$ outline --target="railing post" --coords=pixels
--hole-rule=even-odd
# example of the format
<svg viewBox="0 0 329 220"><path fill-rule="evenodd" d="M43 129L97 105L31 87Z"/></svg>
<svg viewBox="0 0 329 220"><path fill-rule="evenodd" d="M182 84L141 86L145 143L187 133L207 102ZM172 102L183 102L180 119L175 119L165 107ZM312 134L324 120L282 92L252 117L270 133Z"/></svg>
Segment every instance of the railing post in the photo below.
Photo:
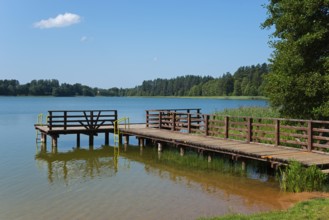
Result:
<svg viewBox="0 0 329 220"><path fill-rule="evenodd" d="M191 133L191 113L188 113L187 116L187 124L188 122L187 129L188 133Z"/></svg>
<svg viewBox="0 0 329 220"><path fill-rule="evenodd" d="M67 111L64 111L64 130L67 130Z"/></svg>
<svg viewBox="0 0 329 220"><path fill-rule="evenodd" d="M201 114L200 109L197 109L197 114L196 112L197 118L196 116L197 120L197 124L199 125L200 124L200 120L199 119L201 118L200 115Z"/></svg>
<svg viewBox="0 0 329 220"><path fill-rule="evenodd" d="M149 112L150 111L146 110L146 127L149 127Z"/></svg>
<svg viewBox="0 0 329 220"><path fill-rule="evenodd" d="M115 116L114 114L115 120L115 121L119 119L118 118L117 110L114 110Z"/></svg>
<svg viewBox="0 0 329 220"><path fill-rule="evenodd" d="M176 112L172 112L172 126L171 130L174 131L175 131L176 115Z"/></svg>
<svg viewBox="0 0 329 220"><path fill-rule="evenodd" d="M94 127L93 115L93 111L90 111L90 129L93 129Z"/></svg>
<svg viewBox="0 0 329 220"><path fill-rule="evenodd" d="M159 111L159 129L163 128L162 127L162 113L163 112Z"/></svg>
<svg viewBox="0 0 329 220"><path fill-rule="evenodd" d="M52 111L48 111L49 116L48 117L48 124L49 130L52 130Z"/></svg>
<svg viewBox="0 0 329 220"><path fill-rule="evenodd" d="M280 120L276 119L274 120L275 126L275 146L279 146L280 144Z"/></svg>
<svg viewBox="0 0 329 220"><path fill-rule="evenodd" d="M308 137L308 142L307 149L308 151L312 151L313 142L312 131L313 129L312 122L310 119L308 122L308 131L307 129Z"/></svg>
<svg viewBox="0 0 329 220"><path fill-rule="evenodd" d="M252 142L252 125L253 119L250 117L248 117L247 126L247 141L248 143Z"/></svg>
<svg viewBox="0 0 329 220"><path fill-rule="evenodd" d="M225 139L228 139L229 135L229 117L227 116L226 115L224 119L225 133Z"/></svg>
<svg viewBox="0 0 329 220"><path fill-rule="evenodd" d="M204 115L204 118L205 122L204 120L205 128L205 135L208 136L209 134L209 115Z"/></svg>

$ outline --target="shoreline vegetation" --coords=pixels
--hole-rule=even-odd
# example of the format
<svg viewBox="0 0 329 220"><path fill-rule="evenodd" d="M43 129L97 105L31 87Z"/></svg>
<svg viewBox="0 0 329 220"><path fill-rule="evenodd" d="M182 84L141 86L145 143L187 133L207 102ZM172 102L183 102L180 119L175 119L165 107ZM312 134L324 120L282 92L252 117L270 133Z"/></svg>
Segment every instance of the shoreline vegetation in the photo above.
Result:
<svg viewBox="0 0 329 220"><path fill-rule="evenodd" d="M274 220L278 219L283 220L300 219L298 220L305 219L328 219L329 207L329 202L328 195L324 195L328 198L316 198L298 203L291 208L287 210L279 211L273 211L269 212L259 213L248 215L235 214L231 214L219 217L209 218L200 218L200 220Z"/></svg>
<svg viewBox="0 0 329 220"><path fill-rule="evenodd" d="M61 83L56 79L47 79L33 80L25 84L20 84L18 80L14 79L0 79L0 96L58 96L62 97L69 96L116 96L123 97L127 96L168 97L213 97L250 96L255 97L260 96L264 96L265 77L269 72L270 66L266 63L249 66L243 66L237 69L234 74L229 73L225 73L217 77L209 76L191 75L179 76L169 79L163 79L159 78L151 80L144 80L141 85L138 85L132 88L121 88L115 87L109 88L105 88L92 87L78 83L73 84Z"/></svg>
<svg viewBox="0 0 329 220"><path fill-rule="evenodd" d="M229 100L268 100L268 98L264 96L89 96L92 97L96 97L94 98L101 97L112 97L131 98L160 98L158 99L164 98L193 99L210 99ZM14 96L0 95L0 97L46 97L52 97L56 98L57 97L61 98L70 97L87 97L85 96L55 96L49 95L49 96L29 95L20 95Z"/></svg>

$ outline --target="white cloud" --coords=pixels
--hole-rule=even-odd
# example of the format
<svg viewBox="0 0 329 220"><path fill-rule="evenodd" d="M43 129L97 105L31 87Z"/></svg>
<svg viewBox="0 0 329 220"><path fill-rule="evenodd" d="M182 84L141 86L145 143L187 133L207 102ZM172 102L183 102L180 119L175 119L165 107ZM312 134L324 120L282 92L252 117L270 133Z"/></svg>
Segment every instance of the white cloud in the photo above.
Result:
<svg viewBox="0 0 329 220"><path fill-rule="evenodd" d="M80 22L81 21L81 17L78 15L70 13L66 13L64 14L60 14L55 17L56 18L51 18L34 23L34 27L37 28L43 29L52 28L66 27Z"/></svg>

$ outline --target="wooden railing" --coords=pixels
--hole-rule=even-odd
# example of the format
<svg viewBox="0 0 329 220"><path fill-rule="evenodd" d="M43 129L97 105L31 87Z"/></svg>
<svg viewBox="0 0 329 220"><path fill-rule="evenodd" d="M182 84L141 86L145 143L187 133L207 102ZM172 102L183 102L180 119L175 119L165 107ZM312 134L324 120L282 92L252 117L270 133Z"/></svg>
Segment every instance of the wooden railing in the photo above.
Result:
<svg viewBox="0 0 329 220"><path fill-rule="evenodd" d="M199 130L200 125L202 121L201 109L198 108L194 109L172 109L150 110L146 110L146 127L153 127L162 129L166 129L174 131L179 131L183 132L184 131L190 133L194 131Z"/></svg>
<svg viewBox="0 0 329 220"><path fill-rule="evenodd" d="M150 110L146 111L146 126L156 128L187 133L196 133L202 135L220 137L226 139L239 140L254 143L270 144L270 145L291 147L304 149L308 151L316 151L329 152L329 121L303 120L273 118L232 117L210 114L201 114L199 110L186 109L182 110Z"/></svg>
<svg viewBox="0 0 329 220"><path fill-rule="evenodd" d="M48 111L47 124L50 130L56 128L60 128L66 130L69 128L74 128L83 127L88 130L95 130L103 126L114 126L114 123L117 119L117 110L88 110L78 111L80 110L74 111L61 111L58 110L54 111Z"/></svg>

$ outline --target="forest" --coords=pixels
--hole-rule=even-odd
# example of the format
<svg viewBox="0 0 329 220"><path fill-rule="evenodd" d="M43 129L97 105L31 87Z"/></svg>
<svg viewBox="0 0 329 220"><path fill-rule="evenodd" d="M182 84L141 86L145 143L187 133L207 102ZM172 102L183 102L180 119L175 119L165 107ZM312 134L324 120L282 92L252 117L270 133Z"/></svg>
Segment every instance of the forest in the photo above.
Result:
<svg viewBox="0 0 329 220"><path fill-rule="evenodd" d="M107 89L99 88L92 88L88 86L77 83L72 85L67 83L61 83L55 79L48 79L34 80L25 84L20 84L18 80L13 79L9 79L0 80L0 95L5 96L260 96L264 95L263 89L264 85L264 76L269 73L269 65L265 63L256 65L239 67L234 74L226 73L219 77L215 78L211 76L197 76L191 75L181 76L170 79L166 79L144 80L142 84L133 88L119 88L115 87Z"/></svg>

